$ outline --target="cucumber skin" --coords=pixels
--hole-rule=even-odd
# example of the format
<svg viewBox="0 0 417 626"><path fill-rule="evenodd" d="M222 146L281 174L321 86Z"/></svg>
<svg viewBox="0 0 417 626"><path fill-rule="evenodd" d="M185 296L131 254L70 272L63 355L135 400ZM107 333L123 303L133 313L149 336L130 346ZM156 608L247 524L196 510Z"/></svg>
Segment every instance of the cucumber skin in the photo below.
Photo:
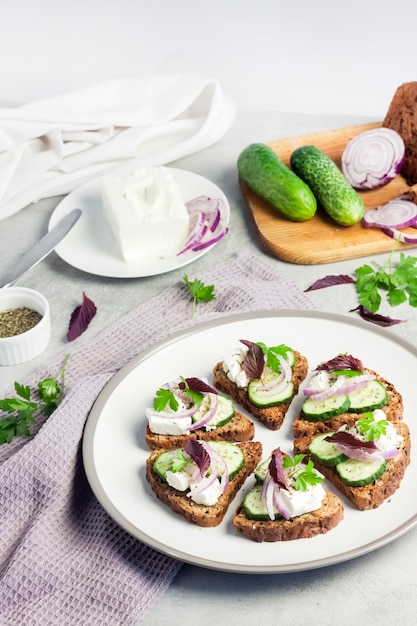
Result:
<svg viewBox="0 0 417 626"><path fill-rule="evenodd" d="M240 153L237 163L238 172L241 179L246 182L252 190L269 203L283 215L293 221L301 222L311 219L315 214L317 207L317 200L308 185L280 160L273 150L265 144L255 143L248 146Z"/></svg>
<svg viewBox="0 0 417 626"><path fill-rule="evenodd" d="M366 211L362 199L349 183L333 160L315 146L310 145L298 148L293 152L290 158L291 167L298 176L307 183L316 197L317 201L334 221L343 226L350 226L360 222Z"/></svg>

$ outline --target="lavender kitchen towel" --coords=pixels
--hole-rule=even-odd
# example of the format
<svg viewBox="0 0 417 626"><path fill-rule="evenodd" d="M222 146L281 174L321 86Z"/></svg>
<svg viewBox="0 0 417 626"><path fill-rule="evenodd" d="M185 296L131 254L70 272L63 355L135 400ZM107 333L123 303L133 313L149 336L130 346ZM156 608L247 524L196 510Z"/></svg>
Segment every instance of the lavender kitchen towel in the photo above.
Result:
<svg viewBox="0 0 417 626"><path fill-rule="evenodd" d="M194 319L190 318L190 300L183 284L170 287L102 332L89 344L72 347L66 378L66 395L60 406L48 420L36 424L33 436L16 440L0 447L0 626L136 626L155 604L172 581L181 566L180 562L159 553L132 537L113 522L95 498L85 477L80 451L83 429L90 409L101 389L118 369L140 352L167 336L188 326L236 312L272 309L314 309L313 305L296 286L252 254L244 253L200 274L199 279L216 287L216 299L198 306ZM59 369L65 354L35 371L27 382L32 388L42 378L55 373Z"/></svg>

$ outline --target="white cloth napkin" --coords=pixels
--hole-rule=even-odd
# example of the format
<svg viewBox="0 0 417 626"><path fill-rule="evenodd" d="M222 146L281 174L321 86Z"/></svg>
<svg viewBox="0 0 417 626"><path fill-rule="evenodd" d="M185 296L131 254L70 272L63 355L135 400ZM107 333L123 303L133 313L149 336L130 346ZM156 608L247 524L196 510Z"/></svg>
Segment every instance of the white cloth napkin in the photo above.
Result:
<svg viewBox="0 0 417 626"><path fill-rule="evenodd" d="M191 76L136 77L107 81L70 93L20 106L0 109L0 219L10 216L29 204L42 198L66 194L82 183L114 167L129 164L133 167L140 164L163 165L212 145L222 137L234 121L235 107L230 98L224 94L218 81Z"/></svg>

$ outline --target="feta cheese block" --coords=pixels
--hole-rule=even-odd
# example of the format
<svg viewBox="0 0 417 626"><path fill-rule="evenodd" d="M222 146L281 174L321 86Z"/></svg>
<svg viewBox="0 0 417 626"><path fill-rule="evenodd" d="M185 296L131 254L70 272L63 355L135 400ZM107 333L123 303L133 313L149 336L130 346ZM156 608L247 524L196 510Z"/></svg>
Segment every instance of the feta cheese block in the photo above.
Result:
<svg viewBox="0 0 417 626"><path fill-rule="evenodd" d="M171 171L164 166L156 167L143 166L126 175L120 176L102 176L101 181L101 189L104 213L116 240L122 259L127 262L148 256L161 257L177 254L183 247L187 238L189 229L189 215L186 207L182 200L178 185Z"/></svg>

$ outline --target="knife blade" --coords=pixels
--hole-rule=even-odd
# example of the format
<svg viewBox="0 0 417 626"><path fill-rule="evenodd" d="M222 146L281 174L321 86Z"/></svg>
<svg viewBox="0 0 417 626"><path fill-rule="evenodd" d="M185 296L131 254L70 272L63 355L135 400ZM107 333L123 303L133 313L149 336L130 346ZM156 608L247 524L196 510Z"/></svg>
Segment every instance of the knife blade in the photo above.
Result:
<svg viewBox="0 0 417 626"><path fill-rule="evenodd" d="M21 256L19 260L8 267L0 277L0 288L8 287L14 284L18 278L46 257L68 233L79 219L82 213L82 209L74 209L47 232L37 243Z"/></svg>

